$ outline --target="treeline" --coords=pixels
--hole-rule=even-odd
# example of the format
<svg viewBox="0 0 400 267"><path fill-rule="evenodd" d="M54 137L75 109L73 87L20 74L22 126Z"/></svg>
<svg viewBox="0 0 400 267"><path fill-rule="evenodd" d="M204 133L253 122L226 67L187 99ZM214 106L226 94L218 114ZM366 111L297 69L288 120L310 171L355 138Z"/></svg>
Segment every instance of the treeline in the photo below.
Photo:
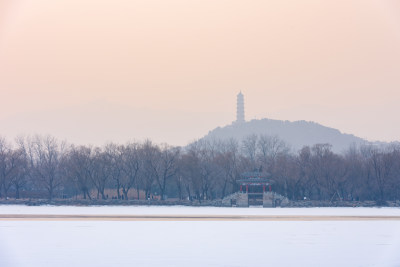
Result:
<svg viewBox="0 0 400 267"><path fill-rule="evenodd" d="M115 198L127 200L141 197L152 198L156 196L162 199L171 198L197 200L222 198L239 190L236 181L245 172L259 170L268 173L274 181L273 190L293 200L307 199L316 200L373 200L381 202L400 199L400 146L380 147L371 145L353 146L342 154L333 153L329 144L318 144L311 147L306 146L296 152L291 152L288 146L276 136L252 135L240 142L236 140L223 141L219 140L211 141L202 140L194 142L184 148L155 143L148 141L127 143L122 145L111 143L101 147L72 145L62 142L51 136L19 137L12 143L0 137L0 198L69 198L100 199Z"/></svg>

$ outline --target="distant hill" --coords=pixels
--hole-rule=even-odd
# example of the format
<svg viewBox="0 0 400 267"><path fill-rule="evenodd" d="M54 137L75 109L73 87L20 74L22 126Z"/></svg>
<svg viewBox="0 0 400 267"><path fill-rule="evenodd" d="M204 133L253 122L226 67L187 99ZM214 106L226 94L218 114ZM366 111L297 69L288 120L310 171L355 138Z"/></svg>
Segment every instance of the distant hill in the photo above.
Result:
<svg viewBox="0 0 400 267"><path fill-rule="evenodd" d="M262 119L260 120L254 120L242 123L233 123L224 127L219 127L209 132L204 138L207 139L228 139L233 138L240 140L252 134L263 135L277 136L284 141L295 151L299 150L306 145L311 146L320 143L328 143L332 145L332 150L335 152L340 153L348 149L351 144L363 144L368 143L368 141L350 134L345 134L336 129L324 126L314 122L300 121L286 121L267 119Z"/></svg>

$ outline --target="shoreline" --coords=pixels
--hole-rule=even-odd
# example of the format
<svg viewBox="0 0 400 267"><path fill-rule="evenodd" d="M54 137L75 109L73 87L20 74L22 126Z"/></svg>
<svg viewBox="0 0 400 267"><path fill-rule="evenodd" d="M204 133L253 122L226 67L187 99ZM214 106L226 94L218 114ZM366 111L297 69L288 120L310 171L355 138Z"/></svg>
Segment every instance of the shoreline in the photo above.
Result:
<svg viewBox="0 0 400 267"><path fill-rule="evenodd" d="M177 206L200 207L228 207L237 208L233 205L228 205L220 199L216 200L195 201L181 200L119 200L111 199L103 200L99 199L85 200L57 199L50 200L46 199L0 199L0 205L14 205L37 206L43 206L47 205L58 206ZM394 201L386 201L383 203L379 203L375 201L330 201L308 200L303 200L299 201L291 201L286 205L278 208L302 208L325 207L400 207L400 200Z"/></svg>
<svg viewBox="0 0 400 267"><path fill-rule="evenodd" d="M389 216L385 215L379 216L359 216L329 215L325 216L317 215L66 215L44 214L0 214L0 221L400 221L400 216Z"/></svg>

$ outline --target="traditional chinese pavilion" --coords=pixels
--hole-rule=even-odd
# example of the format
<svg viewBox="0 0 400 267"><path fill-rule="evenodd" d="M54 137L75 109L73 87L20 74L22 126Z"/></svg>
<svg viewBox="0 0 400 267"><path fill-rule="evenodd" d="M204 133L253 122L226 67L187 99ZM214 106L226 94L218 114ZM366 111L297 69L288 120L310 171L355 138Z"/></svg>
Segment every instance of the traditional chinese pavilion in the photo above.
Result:
<svg viewBox="0 0 400 267"><path fill-rule="evenodd" d="M240 193L245 193L248 197L248 205L263 205L263 199L264 193L272 191L271 185L275 182L269 178L271 176L267 173L263 173L259 171L255 171L253 172L247 172L242 174L242 178L236 181L240 186Z"/></svg>

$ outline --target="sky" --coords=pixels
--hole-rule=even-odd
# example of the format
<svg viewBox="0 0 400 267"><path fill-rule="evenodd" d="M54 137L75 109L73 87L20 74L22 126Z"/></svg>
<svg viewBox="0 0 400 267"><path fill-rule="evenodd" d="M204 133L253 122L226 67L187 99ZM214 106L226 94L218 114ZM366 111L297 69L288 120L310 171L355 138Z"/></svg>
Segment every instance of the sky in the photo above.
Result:
<svg viewBox="0 0 400 267"><path fill-rule="evenodd" d="M79 144L103 144L110 141L121 142L146 138L175 145L183 145L203 136L216 127L230 124L236 117L236 96L241 90L245 98L246 120L266 118L294 121L299 120L313 121L369 140L392 141L400 139L400 0L340 0L334 1L286 0L282 1L192 0L113 0L0 0L0 135L12 139L19 135L48 134Z"/></svg>

